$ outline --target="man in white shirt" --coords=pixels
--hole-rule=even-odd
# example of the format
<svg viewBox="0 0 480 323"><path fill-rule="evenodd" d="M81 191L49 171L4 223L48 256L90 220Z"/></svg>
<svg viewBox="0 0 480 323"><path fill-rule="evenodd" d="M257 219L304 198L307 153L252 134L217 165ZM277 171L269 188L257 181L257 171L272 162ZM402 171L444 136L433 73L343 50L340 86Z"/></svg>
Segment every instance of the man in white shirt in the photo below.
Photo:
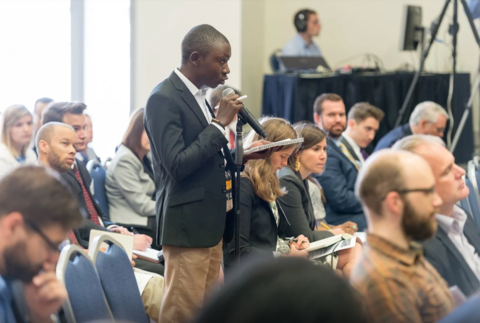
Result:
<svg viewBox="0 0 480 323"><path fill-rule="evenodd" d="M435 216L438 224L438 230L436 236L432 239L423 243L424 253L427 258L447 282L451 286L457 286L466 296L470 296L480 288L480 234L472 217L455 204L468 196L469 190L463 177L465 171L455 163L453 155L446 149L442 140L437 137L425 135L412 135L397 142L392 148L397 149L407 150L422 156L430 165L436 179L436 190L442 199L443 204Z"/></svg>
<svg viewBox="0 0 480 323"><path fill-rule="evenodd" d="M340 140L341 142L340 147L346 156L350 159L354 159L356 164L360 167L364 164L365 160L368 156L364 149L372 142L379 128L380 123L384 116L384 112L378 108L366 102L361 102L354 105L350 110L348 114L347 128L343 133ZM347 151L344 151L345 147Z"/></svg>

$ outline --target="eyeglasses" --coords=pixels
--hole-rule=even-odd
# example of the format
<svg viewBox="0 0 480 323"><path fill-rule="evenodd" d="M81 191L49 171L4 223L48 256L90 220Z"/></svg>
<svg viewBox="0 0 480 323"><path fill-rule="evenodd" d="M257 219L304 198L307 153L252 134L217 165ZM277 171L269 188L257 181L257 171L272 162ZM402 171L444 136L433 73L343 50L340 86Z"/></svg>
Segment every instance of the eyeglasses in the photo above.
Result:
<svg viewBox="0 0 480 323"><path fill-rule="evenodd" d="M433 187L427 188L408 189L406 189L392 190L388 192L383 196L381 200L383 201L390 192L396 192L400 194L406 194L416 192L421 192L427 195L433 194L435 191L435 185L431 186Z"/></svg>
<svg viewBox="0 0 480 323"><path fill-rule="evenodd" d="M51 240L41 231L39 227L32 222L24 218L24 222L36 233L42 238L49 248L51 252L57 253L56 252L61 252L61 247L63 242L59 244L56 243Z"/></svg>

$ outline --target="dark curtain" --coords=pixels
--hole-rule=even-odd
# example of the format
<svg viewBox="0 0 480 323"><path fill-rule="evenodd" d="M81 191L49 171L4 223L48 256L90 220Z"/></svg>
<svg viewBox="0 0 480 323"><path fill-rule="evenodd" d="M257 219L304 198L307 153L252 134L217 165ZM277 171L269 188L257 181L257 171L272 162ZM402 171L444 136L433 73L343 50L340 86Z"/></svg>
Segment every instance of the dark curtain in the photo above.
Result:
<svg viewBox="0 0 480 323"><path fill-rule="evenodd" d="M377 106L385 112L385 117L380 126L378 133L369 150L372 150L379 139L394 127L399 112L413 78L413 73L398 73L394 74L372 75L345 75L309 78L308 76L286 75L266 75L264 81L262 114L281 117L294 122L305 120L313 121L313 104L317 96L323 93L336 93L343 97L346 106L347 112L355 103L365 101ZM450 74L428 74L420 77L407 110L401 123L407 123L410 114L416 104L425 101L434 101L446 108ZM456 75L455 95L452 108L455 123L452 139L465 109L470 93L470 75L466 73ZM472 158L473 150L473 128L471 114L467 121L454 154L458 163L464 163Z"/></svg>

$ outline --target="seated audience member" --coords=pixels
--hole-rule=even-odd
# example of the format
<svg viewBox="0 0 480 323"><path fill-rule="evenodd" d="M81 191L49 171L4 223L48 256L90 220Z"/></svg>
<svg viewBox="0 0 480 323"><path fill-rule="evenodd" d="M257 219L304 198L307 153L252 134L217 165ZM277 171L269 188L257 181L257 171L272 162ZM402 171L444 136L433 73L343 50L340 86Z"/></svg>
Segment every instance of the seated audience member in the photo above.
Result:
<svg viewBox="0 0 480 323"><path fill-rule="evenodd" d="M12 105L5 110L2 116L0 126L1 131L0 138L0 179L18 167L22 165L34 164L36 160L36 156L33 150L29 148L32 140L33 130L33 119L32 115L24 105Z"/></svg>
<svg viewBox="0 0 480 323"><path fill-rule="evenodd" d="M358 230L363 231L366 227L366 222L361 205L354 193L354 187L360 168L368 157L363 149L367 147L374 138L384 114L381 110L367 103L357 103L350 110L348 116L348 125L346 129L338 138L327 143L327 159L324 173L314 176L322 186L326 201L326 220L334 225L338 225L347 221L352 221L358 225ZM322 98L317 99L316 104L317 125L322 126L328 125L331 127L322 129L328 132L334 130L332 135L337 135L345 120L345 108L340 96L324 96L324 102L319 102ZM343 111L343 117L336 118L335 114ZM334 117L330 116L333 112Z"/></svg>
<svg viewBox="0 0 480 323"><path fill-rule="evenodd" d="M218 110L223 91L226 89L231 87L225 85L221 85L211 91L209 100L210 105L214 110L216 116L217 114ZM237 115L234 119L230 124L225 127L225 136L229 142L228 143L228 148L233 149L235 148L235 137L237 122ZM241 94L239 91L232 88L234 90L235 94L241 96Z"/></svg>
<svg viewBox="0 0 480 323"><path fill-rule="evenodd" d="M438 104L431 101L425 101L417 105L411 115L408 123L398 127L392 130L379 140L375 148L375 151L391 147L399 140L407 136L414 134L421 134L443 137L446 126L446 123L448 119L448 113Z"/></svg>
<svg viewBox="0 0 480 323"><path fill-rule="evenodd" d="M442 140L437 137L422 135L412 135L399 141L394 145L395 149L407 150L422 157L429 163L436 180L436 190L444 202L435 216L438 225L438 229L434 238L423 242L424 255L451 287L456 285L467 297L480 290L480 234L471 215L455 204L468 196L469 190L463 177L465 172L462 168L455 164L454 156L446 149Z"/></svg>
<svg viewBox="0 0 480 323"><path fill-rule="evenodd" d="M16 169L0 181L0 319L1 323L29 322L36 323L53 322L51 316L58 312L67 297L67 292L64 286L56 277L55 268L60 252L60 246L69 232L82 221L78 206L69 189L55 172L36 166L25 166ZM13 285L23 284L23 297L14 297ZM28 310L21 311L21 307Z"/></svg>
<svg viewBox="0 0 480 323"><path fill-rule="evenodd" d="M68 172L74 163L75 150L74 145L77 139L74 131L72 127L64 123L50 122L40 128L37 133L36 142L39 154L39 164L47 166L61 173ZM163 295L163 277L153 276L148 282L143 291L142 298L147 314L156 321L158 321L158 315L161 302ZM97 225L82 217L82 223L80 227L74 230L75 236L69 235L71 243L78 244L84 248L88 248L88 237L90 229L106 230L103 226ZM163 273L163 266L154 264L137 258L134 263L136 267L157 273ZM87 240L80 244L82 236ZM81 233L82 230L88 231L87 233ZM161 280L161 284L157 283Z"/></svg>
<svg viewBox="0 0 480 323"><path fill-rule="evenodd" d="M85 150L77 152L76 156L77 160L78 160L82 161L86 166L90 160L93 160L99 163L101 162L99 157L96 154L94 150L90 145L91 142L92 144L93 138L93 126L91 117L86 112L85 114L86 126L85 130L86 140L86 145L87 143Z"/></svg>
<svg viewBox="0 0 480 323"><path fill-rule="evenodd" d="M290 156L287 166L281 169L277 174L280 181L280 186L288 193L278 197L279 203L285 213L286 217L280 219L280 222L285 221L289 222L284 224L286 236L297 236L302 234L312 242L324 238L324 233L325 228L315 221L314 212L309 193L308 181L308 177L315 173L322 173L327 158L326 151L326 133L313 124L298 124L294 126L298 137L303 137L304 141L299 148L297 152ZM354 248L339 251L339 256L335 258L336 268L332 268L338 271L349 279L350 275L362 252L362 245L358 242ZM342 225L337 227L339 232L331 232L340 234L344 232L343 228L348 229L349 233L353 234L356 230L356 224L348 222ZM326 257L324 263L327 264L332 264L330 257Z"/></svg>
<svg viewBox="0 0 480 323"><path fill-rule="evenodd" d="M155 191L155 185L153 179L153 171L148 155L150 151L150 143L143 126L144 108L141 108L133 112L128 127L121 144L118 149L108 169L105 183L109 204L110 217L112 221L123 226L129 227L133 226L138 232L148 235L154 239L156 234L155 203L154 197Z"/></svg>
<svg viewBox="0 0 480 323"><path fill-rule="evenodd" d="M363 303L358 293L349 286L347 282L335 275L327 269L313 264L304 259L285 258L257 261L243 265L233 271L231 276L220 290L205 306L194 323L253 323L276 322L329 323L345 322L360 323L366 322Z"/></svg>
<svg viewBox="0 0 480 323"><path fill-rule="evenodd" d="M421 246L413 242L426 240L434 236L437 228L434 215L442 201L435 189L435 178L427 162L420 157L405 151L386 150L372 155L361 169L356 187L356 193L362 202L368 222L367 243L360 261L352 273L351 282L365 299L370 322L388 322L431 323L436 322L454 308L454 301L446 283L429 262L423 257Z"/></svg>
<svg viewBox="0 0 480 323"><path fill-rule="evenodd" d="M297 33L282 49L282 56L322 56L322 53L320 49L313 41L313 37L317 37L320 33L321 25L317 14L314 10L304 9L297 12L294 17L294 23Z"/></svg>
<svg viewBox="0 0 480 323"><path fill-rule="evenodd" d="M241 218L240 239L240 257L250 255L277 256L282 255L308 257L308 252L300 250L309 247L308 239L302 235L298 236L296 243L289 244L283 240L282 232L286 230L280 226L287 223L279 219L286 216L277 202L277 198L285 193L280 187L276 172L287 165L288 159L298 145L283 146L280 150L273 152L263 160L249 160L246 164L241 182L240 203ZM295 131L291 125L283 119L277 118L265 118L260 121L268 135L265 140L275 142L282 140L298 138ZM234 258L235 238L223 248L225 268L232 267L235 262ZM246 146L261 138L252 130L244 141ZM319 233L319 237L331 237L332 233L325 231Z"/></svg>
<svg viewBox="0 0 480 323"><path fill-rule="evenodd" d="M34 105L35 123L35 132L39 130L42 125L42 114L46 107L54 101L53 99L47 97L44 97L37 99Z"/></svg>
<svg viewBox="0 0 480 323"><path fill-rule="evenodd" d="M107 220L104 216L90 191L91 180L90 176L83 163L79 162L74 159L72 168L67 171L63 171L61 175L71 188L78 200L81 207L85 212L88 221L84 221L78 230L77 235L78 242L82 247L87 248L91 229L104 230L106 229L123 234L131 234L127 229ZM82 149L86 146L85 137L85 128L86 124L83 112L86 106L84 103L58 102L51 105L43 114L43 120L45 124L52 122L63 122L69 125L75 130L76 139L74 146L77 151ZM151 245L152 239L146 235L140 234L134 234L134 249L143 251ZM163 275L163 266L138 259L137 263L138 267L143 269ZM38 144L41 138L37 134L36 143L40 161L40 151L38 151ZM64 153L66 159L71 162L70 154ZM46 150L43 154L47 155L50 151ZM49 161L46 155L45 160Z"/></svg>

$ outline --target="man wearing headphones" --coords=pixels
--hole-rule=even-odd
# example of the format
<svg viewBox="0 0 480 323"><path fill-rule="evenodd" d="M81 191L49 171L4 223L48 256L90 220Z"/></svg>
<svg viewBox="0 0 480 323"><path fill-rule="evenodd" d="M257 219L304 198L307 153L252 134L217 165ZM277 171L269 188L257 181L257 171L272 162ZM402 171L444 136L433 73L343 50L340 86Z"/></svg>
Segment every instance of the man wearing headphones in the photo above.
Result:
<svg viewBox="0 0 480 323"><path fill-rule="evenodd" d="M282 56L322 56L320 48L314 43L312 39L314 36L318 36L321 28L320 22L316 12L308 9L303 9L296 13L294 17L294 23L295 27L298 32L282 49Z"/></svg>

